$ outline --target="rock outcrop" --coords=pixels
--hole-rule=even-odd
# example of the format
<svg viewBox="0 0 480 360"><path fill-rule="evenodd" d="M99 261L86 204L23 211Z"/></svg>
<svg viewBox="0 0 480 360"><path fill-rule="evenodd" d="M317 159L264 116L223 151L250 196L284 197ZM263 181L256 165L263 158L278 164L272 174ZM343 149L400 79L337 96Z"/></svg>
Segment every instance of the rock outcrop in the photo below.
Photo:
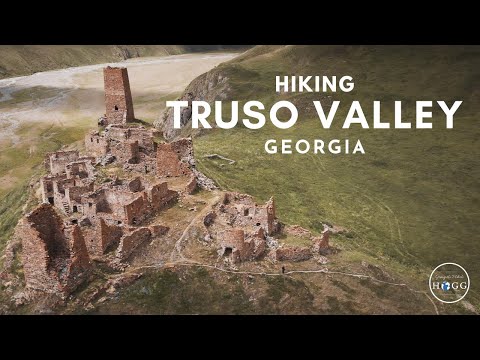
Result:
<svg viewBox="0 0 480 360"><path fill-rule="evenodd" d="M231 89L228 83L228 78L226 74L219 69L215 69L199 76L190 83L182 95L179 100L188 101L190 106L181 109L181 126L184 127L191 121L191 101L202 101L213 102L217 100L224 100L229 96ZM162 132L165 139L171 140L180 136L179 134L191 136L191 132L186 133L180 129L173 129L173 109L170 108L165 111L158 120L154 122L154 126Z"/></svg>

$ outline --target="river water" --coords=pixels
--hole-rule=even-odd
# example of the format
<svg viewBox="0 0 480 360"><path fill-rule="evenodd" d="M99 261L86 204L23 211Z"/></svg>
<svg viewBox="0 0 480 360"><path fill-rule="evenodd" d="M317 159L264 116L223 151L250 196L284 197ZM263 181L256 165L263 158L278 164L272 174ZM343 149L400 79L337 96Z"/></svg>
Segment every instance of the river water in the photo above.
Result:
<svg viewBox="0 0 480 360"><path fill-rule="evenodd" d="M27 122L52 122L60 125L69 120L68 116L99 116L103 114L103 81L102 68L109 66L123 66L129 69L130 82L135 106L135 97L147 94L164 94L180 92L196 77L223 62L231 59L238 54L232 53L216 53L212 54L190 54L153 58L138 58L116 63L97 64L36 73L32 75L5 79L0 80L0 141L8 139L11 146L21 142L22 138L17 134L17 129Z"/></svg>

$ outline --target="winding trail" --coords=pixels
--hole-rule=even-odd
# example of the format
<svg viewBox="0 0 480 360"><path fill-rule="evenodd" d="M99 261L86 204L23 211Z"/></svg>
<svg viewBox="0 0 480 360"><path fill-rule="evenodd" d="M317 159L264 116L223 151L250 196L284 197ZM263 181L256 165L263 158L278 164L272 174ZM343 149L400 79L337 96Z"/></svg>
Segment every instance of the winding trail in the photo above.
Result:
<svg viewBox="0 0 480 360"><path fill-rule="evenodd" d="M403 287L414 293L422 294L427 297L433 306L436 315L440 315L437 306L431 297L425 292L416 290L411 288L405 283L398 283L381 280L369 275L336 271L331 271L326 268L315 270L293 270L282 273L255 272L253 271L243 271L221 268L215 265L206 264L186 259L182 254L181 256L184 262L178 261L174 261L166 264L148 265L131 269L130 272L134 272L139 270L152 268L155 269L159 269L171 266L198 267L207 268L226 273L246 275L257 276L274 276L278 277L289 276L296 274L311 274L334 275L347 276L361 279L365 279L382 284L393 286Z"/></svg>
<svg viewBox="0 0 480 360"><path fill-rule="evenodd" d="M200 211L198 213L190 222L187 226L182 233L180 237L176 242L170 256L170 261L174 261L178 256L182 260L187 260L183 254L183 247L184 247L183 243L187 237L191 228L209 212L212 208L220 199L220 194L216 194L213 198L208 201L204 208Z"/></svg>

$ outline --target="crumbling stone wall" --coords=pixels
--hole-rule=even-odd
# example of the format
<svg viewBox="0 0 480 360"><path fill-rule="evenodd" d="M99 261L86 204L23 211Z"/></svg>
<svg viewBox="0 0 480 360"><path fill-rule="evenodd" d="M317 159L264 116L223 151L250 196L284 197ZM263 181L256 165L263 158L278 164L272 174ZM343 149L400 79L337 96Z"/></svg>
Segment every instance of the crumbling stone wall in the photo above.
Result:
<svg viewBox="0 0 480 360"><path fill-rule="evenodd" d="M146 189L140 178L136 178L124 184L120 182L119 185L112 185L103 187L95 191L82 196L81 201L84 215L93 220L102 217L109 224L119 225L123 224L132 225L139 225L155 213L174 201L178 199L178 192L168 189L168 184L164 182L156 184Z"/></svg>
<svg viewBox="0 0 480 360"><path fill-rule="evenodd" d="M299 247L287 246L289 247L284 247L273 250L273 256L275 260L280 261L293 261L295 262L300 261L304 261L310 259L313 255L311 247Z"/></svg>
<svg viewBox="0 0 480 360"><path fill-rule="evenodd" d="M71 213L83 213L82 195L94 191L94 184L92 181L90 184L83 186L70 186L65 189L65 199L69 207Z"/></svg>
<svg viewBox="0 0 480 360"><path fill-rule="evenodd" d="M92 222L89 221L88 224L84 224L82 227L82 231L88 251L90 256L101 256L117 248L121 237L129 231L122 225L118 225L112 222L108 223L103 217L99 217Z"/></svg>
<svg viewBox="0 0 480 360"><path fill-rule="evenodd" d="M196 177L192 174L185 188L185 192L188 194L192 194L197 188L197 181Z"/></svg>
<svg viewBox="0 0 480 360"><path fill-rule="evenodd" d="M159 131L152 129L148 129L142 126L136 127L125 125L119 125L117 124L108 126L105 130L105 137L110 141L124 142L128 140L129 141L138 141L140 147L144 152L149 153L154 153L156 149L156 143L154 142L154 138L160 135Z"/></svg>
<svg viewBox="0 0 480 360"><path fill-rule="evenodd" d="M145 187L143 184L142 179L141 177L137 177L132 180L128 182L128 189L132 192L139 192L145 189Z"/></svg>
<svg viewBox="0 0 480 360"><path fill-rule="evenodd" d="M62 212L68 215L70 209L70 205L69 201L66 197L66 189L69 187L74 186L76 180L65 178L59 178L53 180L53 185L54 205Z"/></svg>
<svg viewBox="0 0 480 360"><path fill-rule="evenodd" d="M131 142L120 142L112 146L111 147L111 154L115 157L118 162L123 163L137 164L140 160L139 151L138 141Z"/></svg>
<svg viewBox="0 0 480 360"><path fill-rule="evenodd" d="M65 238L69 248L69 258L64 269L61 269L60 278L63 283L63 292L68 295L72 292L87 279L92 267L85 241L80 228L77 224L66 228L65 233Z"/></svg>
<svg viewBox="0 0 480 360"><path fill-rule="evenodd" d="M221 255L230 257L232 263L236 263L259 258L265 253L266 247L265 234L263 229L259 228L250 234L246 234L244 230L240 229L232 229L226 230L220 235L221 241L221 248L220 253Z"/></svg>
<svg viewBox="0 0 480 360"><path fill-rule="evenodd" d="M79 156L79 153L76 149L71 151L59 151L51 153L46 154L44 162L46 170L52 175L59 175L65 173L65 168L67 164L72 162L78 160Z"/></svg>
<svg viewBox="0 0 480 360"><path fill-rule="evenodd" d="M195 163L193 151L193 144L191 138L184 138L168 143L159 144L157 147L157 175L160 176L171 177L186 176L190 176L195 167Z"/></svg>
<svg viewBox="0 0 480 360"><path fill-rule="evenodd" d="M253 250L252 251L252 257L255 259L260 257L265 254L266 248L265 233L263 229L264 228L259 228L253 233L248 241L253 242L251 246Z"/></svg>
<svg viewBox="0 0 480 360"><path fill-rule="evenodd" d="M170 143L165 143L157 145L157 176L164 177L168 177L189 176L191 173L188 163L181 161L180 155L180 150L175 150L175 146Z"/></svg>
<svg viewBox="0 0 480 360"><path fill-rule="evenodd" d="M191 166L195 166L195 162L193 146L193 142L191 138L182 138L175 141L170 142L172 150L177 154L181 162L186 163Z"/></svg>
<svg viewBox="0 0 480 360"><path fill-rule="evenodd" d="M113 249L119 243L120 239L123 235L123 226L114 225L110 225L101 217L98 222L96 227L90 233L90 235L86 242L87 242L89 253L96 256L100 256L106 253L109 249Z"/></svg>
<svg viewBox="0 0 480 360"><path fill-rule="evenodd" d="M132 164L130 163L124 164L124 170L128 171L132 171L137 173L146 174L156 174L157 165L156 158L147 156L143 156L142 152L140 155L140 159L138 163L139 164Z"/></svg>
<svg viewBox="0 0 480 360"><path fill-rule="evenodd" d="M27 286L31 288L64 295L69 293L84 281L91 267L84 240L77 225L65 227L62 220L51 205L43 203L25 217L21 219L16 229L16 236L22 239L22 251L25 279Z"/></svg>
<svg viewBox="0 0 480 360"><path fill-rule="evenodd" d="M121 260L126 260L135 250L139 246L147 241L151 239L151 232L149 228L145 227L142 227L135 230L128 235L122 237L116 253L116 257Z"/></svg>
<svg viewBox="0 0 480 360"><path fill-rule="evenodd" d="M134 128L130 128L126 131L128 131L128 139L132 141L138 141L140 148L145 152L154 154L156 151L156 145L157 145L154 141L154 137L160 135L160 132L157 130L146 129L143 127L136 127Z"/></svg>
<svg viewBox="0 0 480 360"><path fill-rule="evenodd" d="M330 234L330 229L326 226L324 226L324 230L322 232L320 236L312 238L313 244L313 251L319 253L323 253L329 250L330 248L329 240Z"/></svg>
<svg viewBox="0 0 480 360"><path fill-rule="evenodd" d="M178 197L178 192L168 189L168 185L165 181L154 185L147 191L147 195L151 206L153 211L158 211L165 207L174 201L176 201Z"/></svg>
<svg viewBox="0 0 480 360"><path fill-rule="evenodd" d="M150 209L148 201L144 193L143 193L135 199L129 203L124 205L125 220L128 225L138 225L142 223L150 214Z"/></svg>
<svg viewBox="0 0 480 360"><path fill-rule="evenodd" d="M226 192L219 210L226 219L227 222L233 226L255 228L262 227L267 235L274 235L279 229L279 224L276 219L275 214L275 205L273 197L264 205L260 205L256 204L251 196L233 192Z"/></svg>
<svg viewBox="0 0 480 360"><path fill-rule="evenodd" d="M227 257L231 259L232 263L237 263L245 260L249 257L251 249L245 243L245 237L244 230L240 229L232 229L226 230L220 234L222 250L221 248L221 255Z"/></svg>
<svg viewBox="0 0 480 360"><path fill-rule="evenodd" d="M133 121L135 119L132 98L129 81L128 72L126 68L106 67L104 71L105 103L106 107L106 124L120 124Z"/></svg>
<svg viewBox="0 0 480 360"><path fill-rule="evenodd" d="M155 237L162 236L166 234L167 234L170 229L169 227L161 225L153 225L148 227L151 233L152 238Z"/></svg>
<svg viewBox="0 0 480 360"><path fill-rule="evenodd" d="M72 162L66 165L65 168L67 178L78 178L82 179L87 178L93 178L94 174L94 169L93 165L94 159L93 157L89 157L84 159Z"/></svg>
<svg viewBox="0 0 480 360"><path fill-rule="evenodd" d="M100 157L106 155L110 151L108 139L102 135L100 135L98 131L93 131L86 135L84 140L86 152L91 155L95 157Z"/></svg>
<svg viewBox="0 0 480 360"><path fill-rule="evenodd" d="M54 189L54 181L65 180L67 175L63 174L61 175L55 175L57 176L47 175L45 176L40 179L40 184L42 196L42 201L45 203L49 203L53 205L55 196Z"/></svg>

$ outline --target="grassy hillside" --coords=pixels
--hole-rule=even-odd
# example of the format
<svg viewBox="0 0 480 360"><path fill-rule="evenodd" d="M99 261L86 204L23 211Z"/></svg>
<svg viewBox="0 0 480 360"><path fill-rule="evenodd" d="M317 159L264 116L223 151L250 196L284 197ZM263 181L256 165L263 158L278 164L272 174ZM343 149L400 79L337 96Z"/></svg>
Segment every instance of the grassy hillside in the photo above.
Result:
<svg viewBox="0 0 480 360"><path fill-rule="evenodd" d="M148 56L160 56L178 54L186 52L185 46L169 45L141 46L142 45L2 45L0 48L0 78L12 77L31 74L36 72L90 64L118 61L133 57Z"/></svg>
<svg viewBox="0 0 480 360"><path fill-rule="evenodd" d="M238 58L215 69L228 76L231 89L229 100L262 100L268 109L273 102L283 99L293 101L299 109L299 122L290 130L280 130L269 125L258 131L238 127L229 131L216 129L205 132L194 142L200 169L213 178L224 188L250 193L263 202L275 193L279 218L289 223L297 223L320 231L321 220L347 227L353 234L353 238L339 241L356 252L375 257L388 267L407 269L418 281L421 290L427 290L428 277L432 268L443 262L456 262L467 268L473 283L480 281L480 245L478 241L480 173L480 126L478 119L480 112L480 47L412 46L264 46L254 48ZM340 129L352 100L360 100L368 120L372 118L372 100L382 100L382 119L393 121L393 100L402 100L404 105L402 114L404 119L415 121L415 100L445 100L450 104L455 100L465 101L456 113L454 130L445 130L445 117L438 107L433 110L433 130L364 130L355 125L349 130ZM269 155L264 150L265 140L270 139L362 139L366 155ZM275 94L275 75L352 75L356 87L351 93L317 94ZM340 100L341 104L332 129L324 130L320 124L311 101L320 99L327 103L332 100ZM207 153L217 153L237 161L233 166L202 158ZM472 288L467 298L478 306L479 292Z"/></svg>

